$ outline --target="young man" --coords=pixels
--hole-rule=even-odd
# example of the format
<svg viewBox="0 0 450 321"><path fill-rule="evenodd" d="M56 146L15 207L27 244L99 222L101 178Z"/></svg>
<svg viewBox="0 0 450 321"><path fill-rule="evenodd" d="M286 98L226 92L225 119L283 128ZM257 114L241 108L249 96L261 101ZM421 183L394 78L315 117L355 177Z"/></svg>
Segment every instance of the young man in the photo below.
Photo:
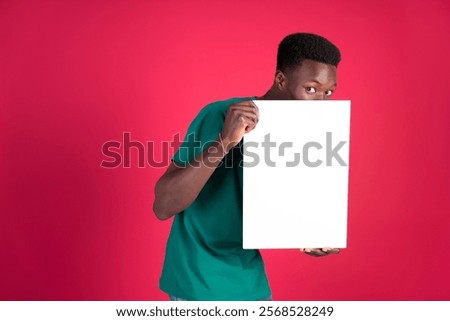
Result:
<svg viewBox="0 0 450 321"><path fill-rule="evenodd" d="M159 287L174 300L271 300L271 293L259 250L242 250L242 137L257 126L259 114L257 108L251 99L290 100L329 99L336 86L336 68L341 58L338 48L321 36L297 32L284 38L278 48L276 73L272 87L261 97L235 98L210 104L202 109L190 125L184 142L172 159L172 163L156 185L154 211L157 217L162 220L175 216L167 245L165 260ZM322 256L332 253L338 253L339 249L324 248L320 249L300 249L311 256Z"/></svg>

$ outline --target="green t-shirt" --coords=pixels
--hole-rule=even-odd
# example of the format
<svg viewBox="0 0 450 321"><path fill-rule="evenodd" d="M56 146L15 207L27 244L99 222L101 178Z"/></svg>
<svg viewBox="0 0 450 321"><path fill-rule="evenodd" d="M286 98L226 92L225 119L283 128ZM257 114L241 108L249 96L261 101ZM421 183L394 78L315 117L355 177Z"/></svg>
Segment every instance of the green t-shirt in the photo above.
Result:
<svg viewBox="0 0 450 321"><path fill-rule="evenodd" d="M189 300L257 300L267 297L271 294L260 252L256 250L243 250L242 245L242 158L242 141L228 153L207 182L195 201L181 213L175 215L167 244L166 253L160 284L161 290L171 295ZM203 108L191 124L183 142L173 159L176 164L185 166L214 141L222 130L227 109L232 104L250 98L235 98L210 104Z"/></svg>

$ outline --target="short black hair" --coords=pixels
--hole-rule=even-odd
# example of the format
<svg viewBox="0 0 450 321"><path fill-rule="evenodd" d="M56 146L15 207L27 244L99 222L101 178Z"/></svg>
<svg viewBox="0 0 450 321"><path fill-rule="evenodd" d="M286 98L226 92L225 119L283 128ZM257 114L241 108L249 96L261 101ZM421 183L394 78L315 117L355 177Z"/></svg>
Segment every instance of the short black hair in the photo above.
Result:
<svg viewBox="0 0 450 321"><path fill-rule="evenodd" d="M337 67L337 66L341 59L341 55L338 48L324 37L315 34L307 33L297 33L286 36L279 45L277 56L277 70L285 71L285 69L300 66L303 60L307 59L332 65Z"/></svg>

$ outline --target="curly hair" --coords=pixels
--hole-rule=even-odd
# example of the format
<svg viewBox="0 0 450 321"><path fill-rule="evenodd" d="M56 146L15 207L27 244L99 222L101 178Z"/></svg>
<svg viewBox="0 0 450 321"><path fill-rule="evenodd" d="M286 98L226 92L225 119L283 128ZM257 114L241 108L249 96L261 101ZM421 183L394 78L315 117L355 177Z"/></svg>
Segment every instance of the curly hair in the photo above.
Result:
<svg viewBox="0 0 450 321"><path fill-rule="evenodd" d="M279 45L277 56L277 70L283 70L301 65L302 61L306 59L337 66L341 59L341 55L338 48L324 37L315 34L307 33L296 33L286 36Z"/></svg>

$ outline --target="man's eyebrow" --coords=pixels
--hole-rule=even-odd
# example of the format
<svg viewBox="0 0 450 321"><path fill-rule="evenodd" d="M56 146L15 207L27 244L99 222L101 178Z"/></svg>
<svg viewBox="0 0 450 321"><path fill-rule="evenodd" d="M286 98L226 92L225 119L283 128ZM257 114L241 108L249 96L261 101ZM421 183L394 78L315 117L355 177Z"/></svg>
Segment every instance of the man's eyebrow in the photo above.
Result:
<svg viewBox="0 0 450 321"><path fill-rule="evenodd" d="M316 83L320 85L324 85L322 83L317 80L313 79L311 80L306 81L308 82L312 82ZM330 87L336 87L337 85L337 83L335 83Z"/></svg>

